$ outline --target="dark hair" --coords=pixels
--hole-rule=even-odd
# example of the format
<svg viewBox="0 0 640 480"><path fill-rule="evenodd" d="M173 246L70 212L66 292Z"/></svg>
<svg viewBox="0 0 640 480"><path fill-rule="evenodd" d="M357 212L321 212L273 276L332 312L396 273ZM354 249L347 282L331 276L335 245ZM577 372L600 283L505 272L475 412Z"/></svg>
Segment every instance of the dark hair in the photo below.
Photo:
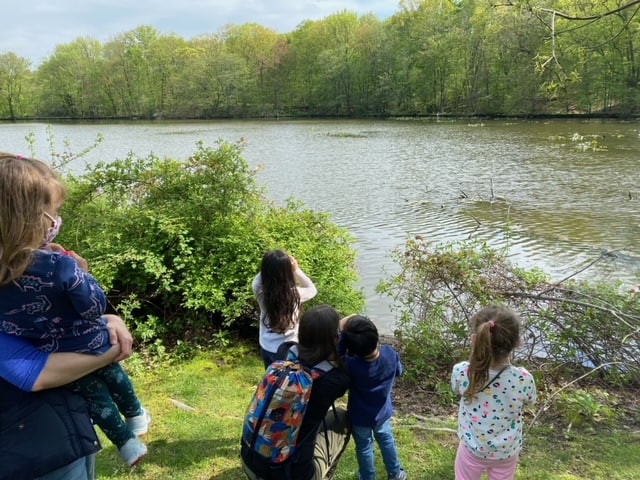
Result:
<svg viewBox="0 0 640 480"><path fill-rule="evenodd" d="M302 316L300 320L298 333L299 341L298 347L300 360L307 365L314 365L323 361L328 360L340 363L340 360L337 348L337 338L340 319L341 317L335 309L328 305L320 305L308 309Z"/></svg>
<svg viewBox="0 0 640 480"><path fill-rule="evenodd" d="M267 315L263 320L266 327L277 333L282 333L295 326L301 305L300 298L296 285L291 259L287 253L281 250L270 250L263 255L261 266L261 277L264 300Z"/></svg>
<svg viewBox="0 0 640 480"><path fill-rule="evenodd" d="M464 398L469 401L486 386L488 379L488 372L493 361L507 358L519 344L520 330L520 320L517 314L507 307L500 305L489 305L477 312L471 319L471 329L475 336L469 360L469 385L464 394Z"/></svg>
<svg viewBox="0 0 640 480"><path fill-rule="evenodd" d="M360 315L354 315L347 320L342 333L345 347L350 354L360 357L365 357L374 352L378 345L379 336L375 324L367 317Z"/></svg>

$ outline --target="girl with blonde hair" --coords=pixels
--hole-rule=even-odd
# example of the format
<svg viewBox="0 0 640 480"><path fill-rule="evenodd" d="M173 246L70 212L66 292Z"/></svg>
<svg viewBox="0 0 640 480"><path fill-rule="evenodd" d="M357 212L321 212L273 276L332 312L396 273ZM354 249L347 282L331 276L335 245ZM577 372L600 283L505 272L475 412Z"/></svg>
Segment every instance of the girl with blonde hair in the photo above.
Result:
<svg viewBox="0 0 640 480"><path fill-rule="evenodd" d="M523 439L523 410L536 402L536 389L533 377L525 368L512 365L509 358L520 343L520 320L516 313L504 306L490 305L480 310L471 318L472 348L469 360L455 365L451 376L451 387L454 393L461 396L458 414L458 434L460 441L455 462L455 479L460 480L479 480L485 470L489 480L505 480L514 478Z"/></svg>

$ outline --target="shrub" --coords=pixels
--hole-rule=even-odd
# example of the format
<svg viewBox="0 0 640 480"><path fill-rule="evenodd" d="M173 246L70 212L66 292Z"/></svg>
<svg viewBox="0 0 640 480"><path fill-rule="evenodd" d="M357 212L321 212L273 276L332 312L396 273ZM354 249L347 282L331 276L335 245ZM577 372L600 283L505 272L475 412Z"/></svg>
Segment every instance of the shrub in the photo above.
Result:
<svg viewBox="0 0 640 480"><path fill-rule="evenodd" d="M585 427L588 426L594 426L598 424L609 425L615 420L616 414L615 410L609 404L609 395L605 392L600 390L596 390L592 393L581 389L563 392L559 394L556 404L557 411L561 414L561 418L565 419L569 425Z"/></svg>
<svg viewBox="0 0 640 480"><path fill-rule="evenodd" d="M69 193L62 212L65 222L60 241L88 259L91 271L108 293L109 300L127 320L139 339L149 342L164 335L181 336L218 326L230 327L241 318L254 316L253 298L250 286L264 251L271 248L282 248L292 253L318 286L320 292L314 302L326 302L343 311L356 311L362 307L362 294L355 290L355 254L351 247L352 239L348 232L332 224L326 215L308 210L293 202L279 208L264 199L262 189L255 184L252 171L241 156L241 145L219 142L216 149L207 148L201 142L192 156L185 161L159 158L153 155L141 159L131 154L124 159L90 165L85 174L66 178Z"/></svg>
<svg viewBox="0 0 640 480"><path fill-rule="evenodd" d="M457 242L434 246L418 238L407 241L404 249L394 252L394 258L400 266L400 272L379 285L379 291L393 297L394 307L399 313L399 326L397 334L401 341L409 376L432 384L439 380L431 376L438 371L448 371L454 361L466 356L469 342L468 320L481 307L491 302L505 304L519 313L523 321L522 347L516 355L528 361L543 360L547 366L571 364L580 376L586 372L597 373L600 379L617 384L640 383L640 298L621 291L620 285L570 281L551 284L545 274L538 269L526 270L513 266L508 260L505 252L500 253L474 241Z"/></svg>

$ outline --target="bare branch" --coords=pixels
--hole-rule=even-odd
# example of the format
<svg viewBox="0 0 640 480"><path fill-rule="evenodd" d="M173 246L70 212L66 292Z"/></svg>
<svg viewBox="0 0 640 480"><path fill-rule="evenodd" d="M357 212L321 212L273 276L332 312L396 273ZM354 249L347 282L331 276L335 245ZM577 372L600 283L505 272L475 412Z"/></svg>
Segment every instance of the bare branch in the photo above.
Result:
<svg viewBox="0 0 640 480"><path fill-rule="evenodd" d="M600 14L587 16L577 16L571 15L551 9L542 8L538 10L548 13L551 13L555 16L560 17L567 20L576 21L588 21L600 19L618 13L635 5L640 5L640 0L631 0L631 1L617 8Z"/></svg>

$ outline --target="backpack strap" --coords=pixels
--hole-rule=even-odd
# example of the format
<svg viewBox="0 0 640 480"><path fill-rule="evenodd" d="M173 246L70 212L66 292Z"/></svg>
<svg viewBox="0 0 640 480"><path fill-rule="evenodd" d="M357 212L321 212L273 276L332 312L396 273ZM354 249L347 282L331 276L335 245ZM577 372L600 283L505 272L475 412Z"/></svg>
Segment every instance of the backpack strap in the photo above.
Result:
<svg viewBox="0 0 640 480"><path fill-rule="evenodd" d="M287 360L293 361L298 360L298 349L296 344L290 346L287 352Z"/></svg>

